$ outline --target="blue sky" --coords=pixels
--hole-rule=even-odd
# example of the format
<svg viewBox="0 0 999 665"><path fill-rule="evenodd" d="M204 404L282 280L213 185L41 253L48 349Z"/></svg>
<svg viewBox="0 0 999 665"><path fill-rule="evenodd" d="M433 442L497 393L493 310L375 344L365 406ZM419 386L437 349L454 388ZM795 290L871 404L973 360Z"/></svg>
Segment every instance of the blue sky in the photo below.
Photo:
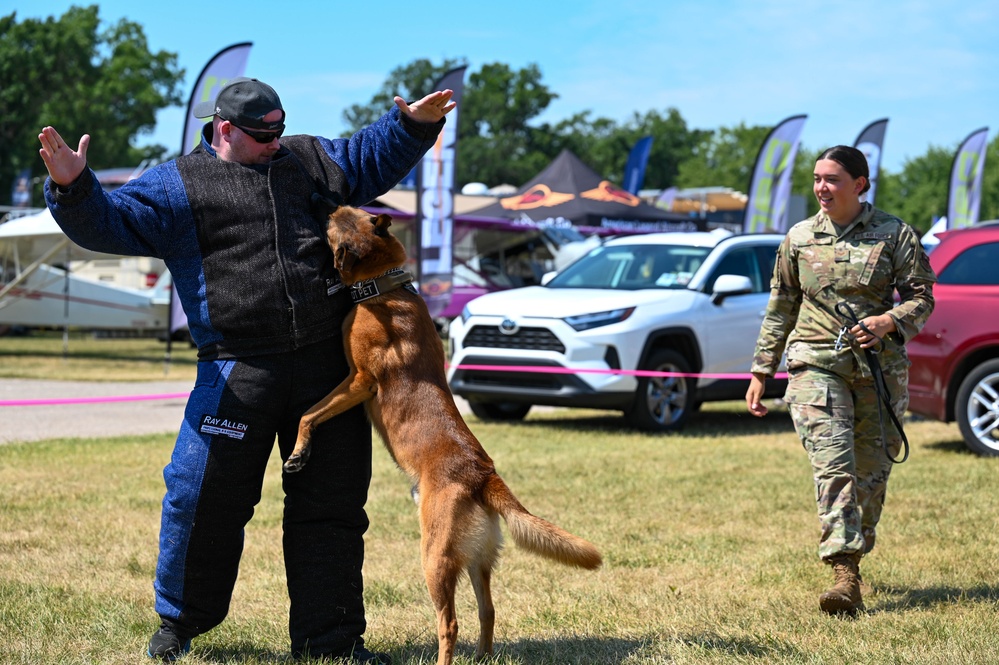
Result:
<svg viewBox="0 0 999 665"><path fill-rule="evenodd" d="M101 19L109 24L125 17L143 25L152 50L176 51L185 70L185 100L200 70L217 51L235 42L254 42L246 73L271 83L280 94L288 115L288 132L336 136L345 128L340 115L347 105L368 102L392 69L419 59L468 58L470 72L497 61L518 69L536 62L545 84L559 96L541 119L554 122L582 111L624 122L637 113L676 107L691 128L712 129L740 124L772 126L790 115L808 114L800 141L810 150L853 141L868 122L889 116L882 168L898 173L906 159L923 155L931 145L953 150L972 131L988 125L991 139L999 129L999 4L992 0L831 3L792 1L635 0L555 2L512 0L489 2L442 0L431 2L250 1L218 3L171 0L164 2L107 0L99 2ZM19 20L61 15L74 3L56 0L0 0L0 15L16 11ZM184 111L175 107L159 113L155 133L140 140L180 148Z"/></svg>

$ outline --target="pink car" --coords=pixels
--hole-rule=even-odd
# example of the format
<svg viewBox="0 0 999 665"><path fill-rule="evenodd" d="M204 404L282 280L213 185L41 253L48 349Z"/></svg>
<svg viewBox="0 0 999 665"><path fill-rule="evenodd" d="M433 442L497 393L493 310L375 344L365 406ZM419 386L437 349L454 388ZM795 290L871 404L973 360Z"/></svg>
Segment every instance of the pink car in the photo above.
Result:
<svg viewBox="0 0 999 665"><path fill-rule="evenodd" d="M999 456L999 222L991 222L939 234L940 244L930 252L930 262L940 280L934 289L935 309L924 328L907 346L912 365L910 372L910 411L925 417L945 422L957 421L967 447L979 455Z"/></svg>

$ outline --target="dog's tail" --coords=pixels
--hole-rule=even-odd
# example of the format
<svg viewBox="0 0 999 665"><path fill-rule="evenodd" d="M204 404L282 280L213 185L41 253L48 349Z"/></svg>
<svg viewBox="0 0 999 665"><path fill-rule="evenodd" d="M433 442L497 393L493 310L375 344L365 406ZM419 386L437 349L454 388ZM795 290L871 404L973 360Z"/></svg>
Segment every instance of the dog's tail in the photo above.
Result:
<svg viewBox="0 0 999 665"><path fill-rule="evenodd" d="M602 557L596 547L584 539L574 535L555 525L530 513L513 494L502 478L494 474L487 482L483 492L484 502L503 517L507 524L512 538L517 545L531 552L563 564L592 570L598 568L602 562Z"/></svg>

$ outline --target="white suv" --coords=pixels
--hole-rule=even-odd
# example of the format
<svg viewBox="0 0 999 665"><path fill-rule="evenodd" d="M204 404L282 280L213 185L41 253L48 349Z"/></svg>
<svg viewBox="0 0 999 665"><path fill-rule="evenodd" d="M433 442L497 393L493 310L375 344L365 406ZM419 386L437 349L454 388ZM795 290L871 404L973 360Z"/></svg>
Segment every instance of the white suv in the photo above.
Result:
<svg viewBox="0 0 999 665"><path fill-rule="evenodd" d="M769 284L780 235L759 234L734 236L723 231L710 233L661 233L615 238L597 247L553 277L546 284L488 294L472 300L449 328L449 382L453 393L468 400L475 416L492 420L521 420L534 405L621 410L636 428L653 431L677 430L704 401L739 399L745 395L754 349L769 295ZM786 381L768 381L768 396L782 395ZM655 376L655 372L703 376Z"/></svg>

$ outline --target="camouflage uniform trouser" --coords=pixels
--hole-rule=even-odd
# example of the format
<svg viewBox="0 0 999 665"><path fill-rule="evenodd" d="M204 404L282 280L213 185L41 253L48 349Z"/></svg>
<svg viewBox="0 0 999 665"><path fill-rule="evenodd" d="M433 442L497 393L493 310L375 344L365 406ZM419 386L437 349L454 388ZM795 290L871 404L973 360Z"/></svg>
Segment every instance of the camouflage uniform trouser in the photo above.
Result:
<svg viewBox="0 0 999 665"><path fill-rule="evenodd" d="M830 371L810 366L790 370L786 399L797 432L812 464L818 513L821 529L819 556L823 559L858 552L867 553L874 547L876 527L880 519L892 463L884 452L878 414L878 402L873 379L856 376L849 380ZM908 404L907 367L894 370L886 368L884 373L896 415L900 422ZM886 411L884 419L892 457L898 457L902 440Z"/></svg>

